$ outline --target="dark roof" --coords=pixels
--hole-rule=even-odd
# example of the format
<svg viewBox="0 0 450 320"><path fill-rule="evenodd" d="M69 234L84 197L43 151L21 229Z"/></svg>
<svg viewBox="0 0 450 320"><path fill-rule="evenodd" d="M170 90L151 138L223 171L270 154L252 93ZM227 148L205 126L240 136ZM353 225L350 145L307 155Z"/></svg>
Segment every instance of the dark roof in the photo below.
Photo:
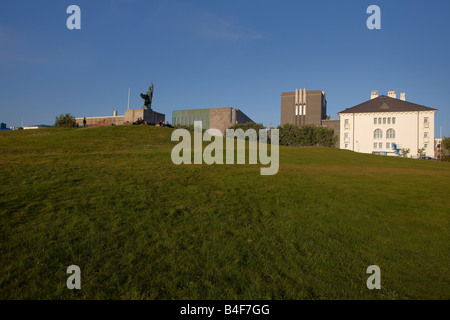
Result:
<svg viewBox="0 0 450 320"><path fill-rule="evenodd" d="M416 111L432 111L438 109L435 109L420 105L382 95L382 96L372 99L350 108L348 108L338 113L358 113L381 112L393 112Z"/></svg>

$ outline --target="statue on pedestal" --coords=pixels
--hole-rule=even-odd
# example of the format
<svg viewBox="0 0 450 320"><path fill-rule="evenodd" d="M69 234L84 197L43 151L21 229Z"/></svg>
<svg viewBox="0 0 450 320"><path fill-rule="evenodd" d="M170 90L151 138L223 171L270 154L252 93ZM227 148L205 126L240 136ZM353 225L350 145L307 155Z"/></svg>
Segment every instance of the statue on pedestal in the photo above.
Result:
<svg viewBox="0 0 450 320"><path fill-rule="evenodd" d="M146 94L140 94L141 97L144 101L144 106L141 108L146 110L150 109L151 111L151 106L152 102L154 87L153 82L151 82L151 86L149 88L149 92L148 90Z"/></svg>

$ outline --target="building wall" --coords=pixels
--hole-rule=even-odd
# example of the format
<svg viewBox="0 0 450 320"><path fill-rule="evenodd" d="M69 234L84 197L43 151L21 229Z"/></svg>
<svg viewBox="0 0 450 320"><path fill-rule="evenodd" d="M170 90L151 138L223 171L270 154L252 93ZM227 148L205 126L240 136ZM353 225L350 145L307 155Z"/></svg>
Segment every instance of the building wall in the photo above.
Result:
<svg viewBox="0 0 450 320"><path fill-rule="evenodd" d="M128 122L132 123L137 121L139 117L140 118L150 123L150 124L154 124L160 121L166 122L165 121L165 114L159 113L149 109L131 109L129 110L125 110L124 122Z"/></svg>
<svg viewBox="0 0 450 320"><path fill-rule="evenodd" d="M300 126L310 124L319 126L322 124L322 120L326 119L326 108L327 102L324 93L319 90L306 91L306 101L302 99L302 101L306 102L306 115L304 111L297 111L296 104L296 92L283 92L281 96L281 127L285 124L292 124Z"/></svg>
<svg viewBox="0 0 450 320"><path fill-rule="evenodd" d="M326 101L324 96L322 92L318 90L314 91L307 91L307 97L306 114L307 124L310 124L319 126L322 124L322 120L326 119Z"/></svg>
<svg viewBox="0 0 450 320"><path fill-rule="evenodd" d="M340 120L322 120L322 126L325 127L333 128L335 137L337 137L335 146L336 148L340 148Z"/></svg>
<svg viewBox="0 0 450 320"><path fill-rule="evenodd" d="M110 125L114 124L115 125L122 125L125 120L125 116L107 116L103 117L86 117L86 125L88 126L96 124L101 124ZM81 128L83 125L83 121L84 117L80 117L82 118L76 118L77 125L78 124Z"/></svg>
<svg viewBox="0 0 450 320"><path fill-rule="evenodd" d="M202 121L202 128L207 130L211 128L220 130L224 134L226 129L237 123L254 122L247 116L241 110L229 107L224 108L195 109L189 110L181 110L173 111L172 116L172 123L175 125L193 125L195 121Z"/></svg>
<svg viewBox="0 0 450 320"><path fill-rule="evenodd" d="M426 146L425 152L427 156L434 156L434 116L436 111L411 111L409 112L391 112L357 113L340 113L340 148L365 153L371 153L374 151L380 151L393 152L392 147L392 143L396 143L399 148L409 148L410 152L409 156L417 157L417 150ZM391 139L386 137L387 130L391 128L395 130L395 138ZM382 134L382 139L374 139L374 131L381 128ZM426 116L428 119L428 126L423 122ZM378 118L381 118L381 124L378 124ZM388 118L391 118L391 124L388 124ZM374 118L377 118L377 124L374 123ZM374 146L375 142L378 144L376 149ZM392 121L395 116L395 125ZM383 146L379 148L379 143ZM386 118L386 123L383 122ZM428 137L425 137L425 132Z"/></svg>
<svg viewBox="0 0 450 320"><path fill-rule="evenodd" d="M202 121L202 129L210 129L210 109L192 109L190 110L178 110L172 112L172 125L193 125L195 121Z"/></svg>
<svg viewBox="0 0 450 320"><path fill-rule="evenodd" d="M232 107L228 107L226 108L216 108L210 109L210 128L218 129L219 130L224 134L226 129L227 129L233 125L235 124L231 121L233 120L237 121L236 118L236 114L235 109L231 108Z"/></svg>
<svg viewBox="0 0 450 320"><path fill-rule="evenodd" d="M281 96L281 126L285 125L286 124L294 124L299 125L298 120L299 122L299 118L295 116L295 92L283 92Z"/></svg>

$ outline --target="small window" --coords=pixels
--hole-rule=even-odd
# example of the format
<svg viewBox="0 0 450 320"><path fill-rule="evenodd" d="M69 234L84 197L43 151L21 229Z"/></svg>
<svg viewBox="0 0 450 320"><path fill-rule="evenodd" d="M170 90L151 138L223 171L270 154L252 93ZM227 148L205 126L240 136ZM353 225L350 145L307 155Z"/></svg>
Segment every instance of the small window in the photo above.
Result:
<svg viewBox="0 0 450 320"><path fill-rule="evenodd" d="M348 144L345 144L345 148L348 148Z"/></svg>
<svg viewBox="0 0 450 320"><path fill-rule="evenodd" d="M428 146L428 144L424 144L424 145L425 150Z"/></svg>
<svg viewBox="0 0 450 320"><path fill-rule="evenodd" d="M374 118L374 123L376 126L377 122L377 118Z"/></svg>
<svg viewBox="0 0 450 320"><path fill-rule="evenodd" d="M381 141L379 144L379 149L382 149L383 148L383 144Z"/></svg>
<svg viewBox="0 0 450 320"><path fill-rule="evenodd" d="M396 119L394 116L392 119L392 124L396 124Z"/></svg>
<svg viewBox="0 0 450 320"><path fill-rule="evenodd" d="M389 116L387 119L388 122L386 123L391 124L391 119Z"/></svg>
<svg viewBox="0 0 450 320"><path fill-rule="evenodd" d="M428 119L430 118L426 117L424 119L424 123L428 123Z"/></svg>
<svg viewBox="0 0 450 320"><path fill-rule="evenodd" d="M388 141L386 144L386 149L390 149L390 144Z"/></svg>
<svg viewBox="0 0 450 320"><path fill-rule="evenodd" d="M424 138L428 138L428 132L424 132Z"/></svg>
<svg viewBox="0 0 450 320"><path fill-rule="evenodd" d="M383 118L383 124L386 124L386 118Z"/></svg>
<svg viewBox="0 0 450 320"><path fill-rule="evenodd" d="M373 147L375 148L373 149L377 149L378 143L375 142Z"/></svg>
<svg viewBox="0 0 450 320"><path fill-rule="evenodd" d="M381 124L381 118L382 120L381 116L379 119L378 117L378 124Z"/></svg>

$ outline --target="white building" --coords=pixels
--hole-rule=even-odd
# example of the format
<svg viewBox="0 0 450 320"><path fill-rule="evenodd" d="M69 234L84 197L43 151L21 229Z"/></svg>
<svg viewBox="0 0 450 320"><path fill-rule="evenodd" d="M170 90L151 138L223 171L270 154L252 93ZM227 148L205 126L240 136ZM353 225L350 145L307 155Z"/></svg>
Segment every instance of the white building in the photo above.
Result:
<svg viewBox="0 0 450 320"><path fill-rule="evenodd" d="M408 156L418 157L418 149L424 148L425 155L434 157L434 130L435 123L434 119L437 109L427 107L405 101L405 94L401 93L401 99L396 99L396 94L393 89L387 96L378 96L377 92L372 92L371 99L358 105L340 112L338 114L340 118L340 148L365 153L372 153L374 152L391 155L395 155L393 148L396 144L398 149L409 148L410 152Z"/></svg>

